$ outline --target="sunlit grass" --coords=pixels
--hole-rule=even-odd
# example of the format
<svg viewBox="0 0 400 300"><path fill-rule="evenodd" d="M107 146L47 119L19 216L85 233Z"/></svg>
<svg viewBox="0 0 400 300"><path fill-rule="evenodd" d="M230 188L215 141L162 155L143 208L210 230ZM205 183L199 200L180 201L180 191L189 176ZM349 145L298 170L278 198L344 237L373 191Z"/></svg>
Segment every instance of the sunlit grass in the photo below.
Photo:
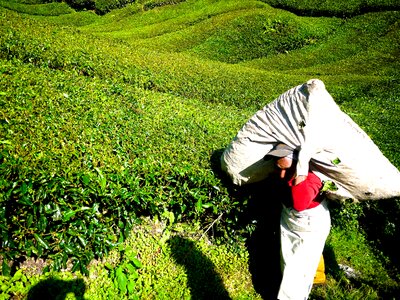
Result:
<svg viewBox="0 0 400 300"><path fill-rule="evenodd" d="M74 11L62 3L28 5L15 2L0 1L0 111L2 179L0 186L3 190L0 200L22 192L28 199L54 193L51 203L59 203L67 213L82 206L78 199L87 205L117 199L106 211L118 212L118 221L134 214L138 209L150 211L155 219L164 213L180 222L195 217L210 222L223 210L243 209L244 203L235 203L212 168L210 159L215 150L223 149L254 112L288 89L316 77L322 79L337 102L372 138L394 165L400 167L399 140L399 32L398 11L374 12L343 18L337 12L338 6L317 6L320 11L330 9L333 17L302 16L269 6L266 1L188 1L144 10L144 0L100 16L91 11ZM396 268L385 254L386 244L373 244L375 238L361 227L334 228L327 242L327 248L335 259L328 262L328 283L313 290L312 299L373 299L393 293L398 289L398 278L390 277ZM177 294L190 297L187 270L171 261L172 253L165 242L172 230L196 230L188 227L180 228L166 227L165 215L161 221L163 233L158 240L138 231L124 245L136 250L145 267L138 282L138 292L147 297L173 298ZM248 252L243 248L238 252L203 240L196 244L197 254L193 259L206 258L210 260L233 299L258 299L246 268ZM104 266L100 265L97 278L88 279L88 295L95 298L118 292ZM334 214L353 224L362 214L363 206L380 209L379 204L362 203L353 210L342 205ZM350 280L335 269L338 263L353 266L362 276L357 280ZM46 189L49 178L66 177L61 192ZM396 237L398 223L393 205L394 214L385 216L384 223L393 226L387 232ZM344 9L351 14L361 3L350 1ZM316 6L312 1L302 1L297 8ZM371 7L384 4L390 7L392 2L373 1ZM41 210L45 205L44 200L35 200ZM123 207L128 201L133 201L127 212ZM110 260L119 250L103 257ZM70 228L80 218L71 218ZM110 226L113 230L123 225L114 223ZM38 226L47 227L42 217ZM19 237L29 239L30 235L21 233ZM38 277L25 285L36 283ZM75 238L76 244L86 243Z"/></svg>

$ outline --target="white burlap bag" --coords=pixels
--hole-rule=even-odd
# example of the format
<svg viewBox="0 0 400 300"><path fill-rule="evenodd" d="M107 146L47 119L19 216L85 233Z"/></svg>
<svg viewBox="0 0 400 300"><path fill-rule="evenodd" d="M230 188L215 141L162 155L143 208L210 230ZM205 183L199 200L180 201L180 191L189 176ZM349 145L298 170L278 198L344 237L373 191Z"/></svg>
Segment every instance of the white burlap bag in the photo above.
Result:
<svg viewBox="0 0 400 300"><path fill-rule="evenodd" d="M357 200L382 199L400 197L400 173L381 152L368 136L349 116L342 112L326 89L324 83L317 79L312 79L306 83L293 88L286 92L257 112L241 129L235 138L223 153L221 160L222 167L232 179L234 184L241 185L259 181L268 177L273 169L272 162L263 159L276 143L284 143L299 150L299 159L297 165L297 175L304 175L308 173L309 168L314 172L324 181L330 180L335 184L338 190L329 192L328 197L332 199L340 199L351 198Z"/></svg>

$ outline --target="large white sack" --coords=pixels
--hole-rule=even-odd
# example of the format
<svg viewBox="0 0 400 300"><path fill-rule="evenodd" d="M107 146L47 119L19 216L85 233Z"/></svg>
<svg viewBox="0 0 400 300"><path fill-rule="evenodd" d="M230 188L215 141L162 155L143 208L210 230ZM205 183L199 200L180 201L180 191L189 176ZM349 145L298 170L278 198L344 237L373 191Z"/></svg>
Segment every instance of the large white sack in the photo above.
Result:
<svg viewBox="0 0 400 300"><path fill-rule="evenodd" d="M382 199L400 197L400 173L381 152L368 136L349 116L342 112L326 89L324 83L317 79L311 79L306 83L293 88L283 94L257 112L250 119L241 129L221 157L221 163L222 167L232 179L234 184L241 185L259 181L268 177L273 169L272 161L264 161L264 157L277 142L284 143L300 151L297 167L297 175L306 175L310 167L324 181L330 180L337 186L338 190L329 192L329 197L335 199L352 198L357 200Z"/></svg>

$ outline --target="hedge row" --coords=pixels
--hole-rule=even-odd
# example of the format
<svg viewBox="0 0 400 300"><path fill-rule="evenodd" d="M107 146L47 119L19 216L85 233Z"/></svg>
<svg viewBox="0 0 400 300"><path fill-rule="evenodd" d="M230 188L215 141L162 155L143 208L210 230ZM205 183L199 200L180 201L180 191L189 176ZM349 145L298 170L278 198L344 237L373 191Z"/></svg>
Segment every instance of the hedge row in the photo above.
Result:
<svg viewBox="0 0 400 300"><path fill-rule="evenodd" d="M395 0L376 0L368 1L360 0L338 1L326 1L322 2L313 0L299 0L301 1L293 0L260 0L274 7L288 10L300 15L317 16L333 16L345 18L370 12L375 12L393 10L398 10L400 6L399 2Z"/></svg>
<svg viewBox="0 0 400 300"><path fill-rule="evenodd" d="M207 120L211 117L204 113L208 106L200 102L182 103L175 98L138 92L127 84L118 84L77 75L73 72L55 71L45 67L39 68L13 60L9 62L2 61L1 100L3 111L1 122L2 135L0 157L0 215L4 221L0 226L2 253L8 261L22 255L48 257L54 260L53 267L58 269L72 259L75 269L85 270L85 266L94 257L100 257L126 238L132 226L143 215L161 216L165 211L171 211L177 220L198 219L228 211L233 207L226 191L210 167L210 157L218 145L218 136L223 120L213 123Z"/></svg>
<svg viewBox="0 0 400 300"><path fill-rule="evenodd" d="M287 89L306 80L320 72L342 106L353 112L364 112L358 119L360 124L369 124L380 112L382 102L389 110L398 92L396 65L391 57L398 51L393 42L398 35L395 12L377 16L369 15L350 22L326 44L318 42L298 53L295 63L289 61L295 56L289 54L275 56L274 65L279 71L264 71L272 65L268 57L255 61L256 68L205 60L193 54L160 52L151 44L136 48L127 41L84 34L81 29L53 26L1 9L0 43L1 101L0 213L5 222L0 225L3 255L9 260L24 255L48 256L54 260L54 268L60 268L71 258L75 268L85 272L85 265L92 257L104 255L116 244L124 240L128 231L142 214L159 215L170 211L176 220L199 219L210 221L224 211L227 234L236 229L239 216L245 205L231 195L210 166L210 158L215 150L225 147L243 123L254 111ZM386 139L398 140L397 118L387 116L383 127L379 122L372 128L379 128L374 133L378 142L385 144ZM379 63L379 70L351 61L362 61L360 49L375 50L383 45L386 53L366 61ZM281 23L266 21L268 30L281 32ZM392 144L386 153L398 162L398 155L392 151ZM367 100L371 100L374 110L366 107ZM378 20L366 26L364 20ZM350 69L350 76L343 75Z"/></svg>

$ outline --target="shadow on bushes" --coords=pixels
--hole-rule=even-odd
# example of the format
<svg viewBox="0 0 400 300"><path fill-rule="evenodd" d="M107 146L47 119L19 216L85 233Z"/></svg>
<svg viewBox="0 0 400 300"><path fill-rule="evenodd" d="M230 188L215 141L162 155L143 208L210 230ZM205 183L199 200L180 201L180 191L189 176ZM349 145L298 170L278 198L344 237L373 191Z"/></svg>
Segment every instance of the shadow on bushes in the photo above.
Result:
<svg viewBox="0 0 400 300"><path fill-rule="evenodd" d="M393 198L391 199L384 199L377 201L371 201L363 203L363 214L359 218L360 224L370 240L372 240L379 246L379 250L389 257L391 264L387 268L391 270L394 276L400 272L400 258L398 254L398 249L392 245L398 245L400 242L400 198Z"/></svg>
<svg viewBox="0 0 400 300"><path fill-rule="evenodd" d="M249 200L245 218L249 222L255 223L255 229L246 240L246 244L249 255L249 269L252 275L253 284L256 291L265 299L277 299L277 295L281 279L280 260L280 221L281 203L276 183L270 180L250 185L247 188L249 194Z"/></svg>
<svg viewBox="0 0 400 300"><path fill-rule="evenodd" d="M68 293L72 293L75 295L75 299L79 300L83 300L86 286L83 279L69 280L62 280L54 278L50 278L40 282L31 288L27 296L27 300L52 300L57 299L61 300L66 299Z"/></svg>
<svg viewBox="0 0 400 300"><path fill-rule="evenodd" d="M175 236L168 241L173 257L177 264L179 264L185 267L192 299L222 299L220 300L230 299L229 295L224 286L222 280L219 275L214 269L213 263L198 249L193 241L177 236Z"/></svg>
<svg viewBox="0 0 400 300"><path fill-rule="evenodd" d="M328 243L326 243L323 252L324 261L325 265L325 273L331 275L335 280L339 282L340 281L342 276L343 276L343 272L340 268L338 264L334 250L332 246Z"/></svg>
<svg viewBox="0 0 400 300"><path fill-rule="evenodd" d="M237 220L236 227L243 228L250 224L255 225L253 232L246 230L245 234L246 240L246 246L249 253L249 268L255 290L265 299L277 299L277 295L281 279L280 262L280 230L281 194L278 182L271 180L265 180L261 182L247 185L242 187L234 186L226 173L221 170L220 163L220 159L224 149L221 149L214 152L211 158L211 166L215 174L220 178L222 182L227 188L232 198L241 203L248 202L240 213L232 212L235 216Z"/></svg>

